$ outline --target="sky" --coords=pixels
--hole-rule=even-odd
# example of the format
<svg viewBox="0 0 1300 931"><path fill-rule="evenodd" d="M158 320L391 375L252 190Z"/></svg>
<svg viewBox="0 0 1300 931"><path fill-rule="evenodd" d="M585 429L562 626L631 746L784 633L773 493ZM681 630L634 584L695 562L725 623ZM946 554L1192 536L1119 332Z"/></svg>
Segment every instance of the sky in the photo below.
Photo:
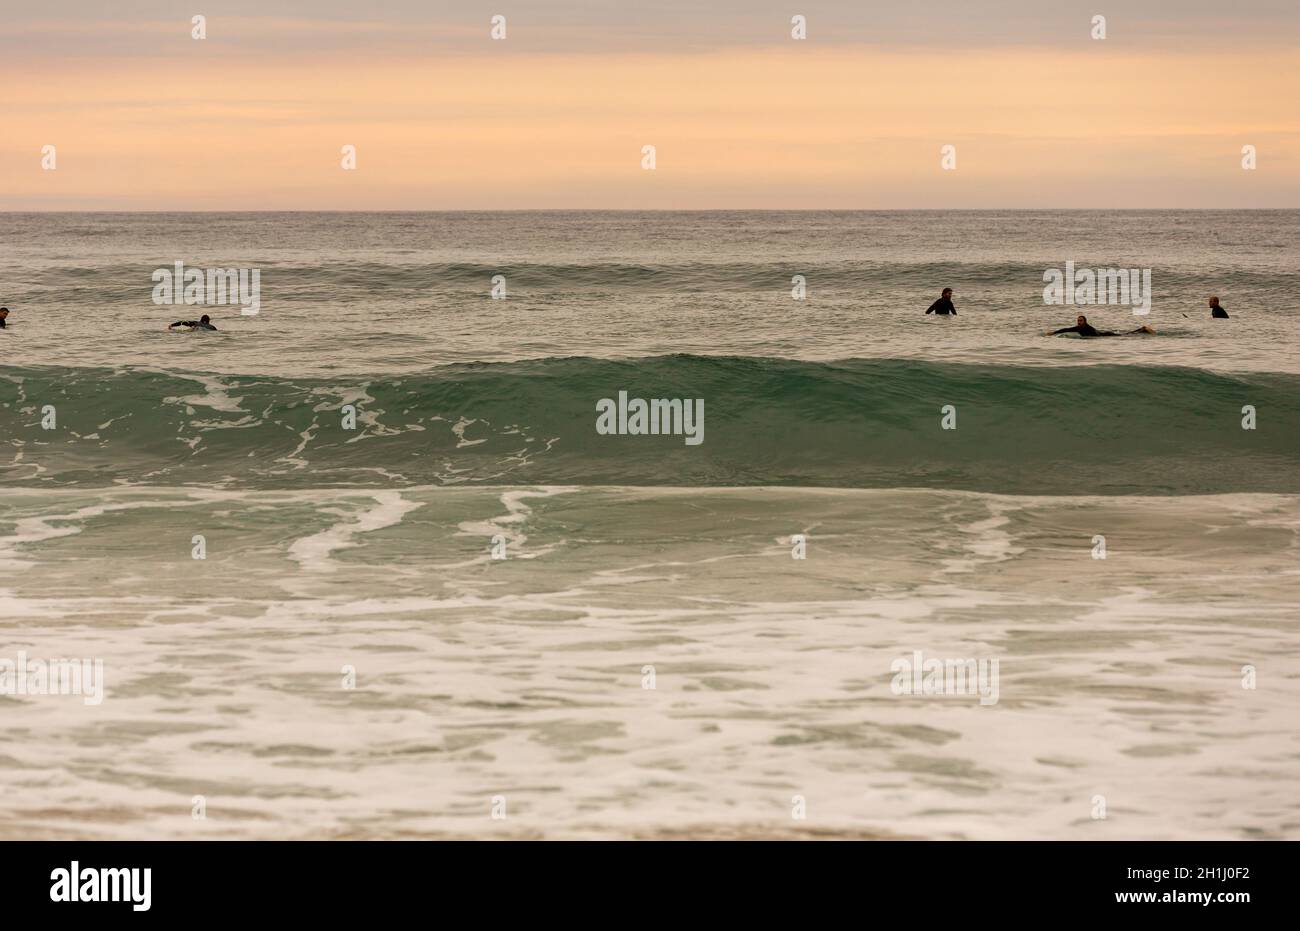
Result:
<svg viewBox="0 0 1300 931"><path fill-rule="evenodd" d="M0 0L0 210L121 210L754 209L1173 208L1300 207L1300 4L1292 0L1126 0L914 0L876 4L865 0L660 2L545 0L441 3L425 0L209 2L205 0L61 0L40 4ZM806 16L807 39L791 38L794 15ZM491 38L491 17L505 16L506 38ZM206 39L193 39L193 16L206 17ZM1254 146L1255 169L1243 169L1243 146ZM1097 14L1105 17L1106 38L1091 38ZM344 146L355 146L355 169L344 169ZM654 169L644 168L644 146L654 146Z"/></svg>

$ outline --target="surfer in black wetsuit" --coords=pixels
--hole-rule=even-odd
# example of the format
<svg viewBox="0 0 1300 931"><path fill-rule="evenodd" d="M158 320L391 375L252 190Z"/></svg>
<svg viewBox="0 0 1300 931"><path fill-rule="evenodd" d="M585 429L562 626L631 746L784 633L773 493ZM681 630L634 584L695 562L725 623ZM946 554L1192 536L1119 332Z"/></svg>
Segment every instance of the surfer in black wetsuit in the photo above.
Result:
<svg viewBox="0 0 1300 931"><path fill-rule="evenodd" d="M942 292L941 298L935 301L925 312L927 315L933 313L937 315L956 315L956 311L951 298L952 292L952 288L945 288Z"/></svg>
<svg viewBox="0 0 1300 931"><path fill-rule="evenodd" d="M1112 331L1098 331L1088 323L1084 315L1078 315L1076 326L1064 328L1053 331L1047 335L1057 335L1069 333L1076 333L1083 337L1098 337L1127 335L1139 333L1155 334L1154 330L1148 326L1143 326L1128 333L1123 334Z"/></svg>
<svg viewBox="0 0 1300 931"><path fill-rule="evenodd" d="M168 326L168 330L181 326L187 326L196 329L210 330L214 331L218 329L211 324L209 315L204 314L199 321L178 321Z"/></svg>
<svg viewBox="0 0 1300 931"><path fill-rule="evenodd" d="M6 324L5 321L7 317L9 312L8 308L0 307L0 329L6 328Z"/></svg>
<svg viewBox="0 0 1300 931"><path fill-rule="evenodd" d="M1212 318L1223 319L1228 319L1229 317L1225 309L1220 305L1218 296L1211 296L1209 299L1209 305L1211 309L1211 314Z"/></svg>

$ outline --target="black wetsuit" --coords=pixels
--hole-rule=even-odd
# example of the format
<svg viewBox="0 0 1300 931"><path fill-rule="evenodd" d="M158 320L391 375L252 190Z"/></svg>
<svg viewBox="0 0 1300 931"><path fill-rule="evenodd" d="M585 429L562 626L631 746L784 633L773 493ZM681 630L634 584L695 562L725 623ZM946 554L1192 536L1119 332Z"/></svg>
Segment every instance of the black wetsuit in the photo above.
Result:
<svg viewBox="0 0 1300 931"><path fill-rule="evenodd" d="M6 319L4 318L0 318L0 329L5 328L6 326Z"/></svg>
<svg viewBox="0 0 1300 931"><path fill-rule="evenodd" d="M1212 318L1224 319L1228 319L1228 315L1223 307L1215 304L1212 308Z"/></svg>
<svg viewBox="0 0 1300 931"><path fill-rule="evenodd" d="M212 324L199 321L177 321L168 327L187 326L197 329L214 330L218 329Z"/></svg>
<svg viewBox="0 0 1300 931"><path fill-rule="evenodd" d="M942 297L937 300L927 309L926 314L934 313L938 315L956 315L956 310L950 298Z"/></svg>
<svg viewBox="0 0 1300 931"><path fill-rule="evenodd" d="M1060 329L1055 331L1050 335L1056 335L1068 333L1077 333L1082 337L1112 336L1119 335L1111 331L1099 331L1087 323L1081 325Z"/></svg>

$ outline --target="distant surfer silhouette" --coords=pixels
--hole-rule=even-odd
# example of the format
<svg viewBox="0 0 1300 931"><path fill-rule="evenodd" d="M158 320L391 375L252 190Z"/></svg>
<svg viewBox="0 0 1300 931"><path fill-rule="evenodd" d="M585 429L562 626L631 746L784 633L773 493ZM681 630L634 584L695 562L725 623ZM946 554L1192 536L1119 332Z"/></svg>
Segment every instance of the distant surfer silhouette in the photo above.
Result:
<svg viewBox="0 0 1300 931"><path fill-rule="evenodd" d="M168 331L177 327L186 326L192 329L210 330L214 331L218 329L211 324L209 315L201 315L200 321L178 321L168 326Z"/></svg>
<svg viewBox="0 0 1300 931"><path fill-rule="evenodd" d="M1209 305L1211 309L1211 318L1224 319L1230 318L1225 309L1221 306L1217 296L1211 296L1209 299Z"/></svg>
<svg viewBox="0 0 1300 931"><path fill-rule="evenodd" d="M0 329L6 328L6 319L9 313L8 308L0 307Z"/></svg>
<svg viewBox="0 0 1300 931"><path fill-rule="evenodd" d="M1052 331L1047 335L1058 335L1070 333L1076 333L1082 337L1099 337L1129 335L1142 333L1151 334L1155 333L1154 329L1145 325L1134 330L1123 333L1117 333L1113 331L1099 331L1090 325L1084 315L1079 315L1075 326Z"/></svg>
<svg viewBox="0 0 1300 931"><path fill-rule="evenodd" d="M956 311L951 298L953 288L944 288L940 299L936 300L925 312L927 315L933 313L937 315L956 315Z"/></svg>

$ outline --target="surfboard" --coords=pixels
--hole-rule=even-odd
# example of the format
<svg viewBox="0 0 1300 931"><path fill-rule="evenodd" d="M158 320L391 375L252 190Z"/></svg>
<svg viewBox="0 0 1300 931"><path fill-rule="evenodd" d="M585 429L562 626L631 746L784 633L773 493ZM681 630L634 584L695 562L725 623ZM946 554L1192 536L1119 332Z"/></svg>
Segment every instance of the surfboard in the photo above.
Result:
<svg viewBox="0 0 1300 931"><path fill-rule="evenodd" d="M1152 327L1148 326L1144 326L1136 330L1120 333L1114 333L1109 335L1116 336L1143 335L1157 335L1157 331ZM1082 335L1074 332L1057 334L1052 331L1044 331L1044 335L1049 336L1056 336L1060 338L1084 339ZM1086 337L1090 339L1099 337Z"/></svg>

